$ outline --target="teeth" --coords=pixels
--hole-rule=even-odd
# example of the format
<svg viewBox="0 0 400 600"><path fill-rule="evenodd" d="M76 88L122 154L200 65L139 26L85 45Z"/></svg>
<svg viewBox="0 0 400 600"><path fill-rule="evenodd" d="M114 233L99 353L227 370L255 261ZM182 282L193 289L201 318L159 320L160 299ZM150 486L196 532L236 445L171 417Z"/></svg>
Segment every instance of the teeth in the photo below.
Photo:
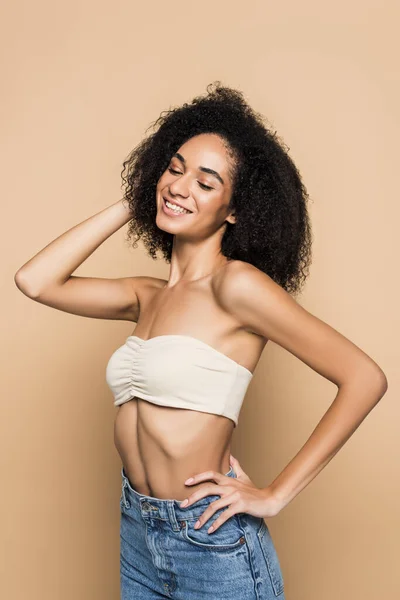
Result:
<svg viewBox="0 0 400 600"><path fill-rule="evenodd" d="M170 201L165 201L167 207L173 210L178 213L190 213L190 211L189 211L169 202Z"/></svg>

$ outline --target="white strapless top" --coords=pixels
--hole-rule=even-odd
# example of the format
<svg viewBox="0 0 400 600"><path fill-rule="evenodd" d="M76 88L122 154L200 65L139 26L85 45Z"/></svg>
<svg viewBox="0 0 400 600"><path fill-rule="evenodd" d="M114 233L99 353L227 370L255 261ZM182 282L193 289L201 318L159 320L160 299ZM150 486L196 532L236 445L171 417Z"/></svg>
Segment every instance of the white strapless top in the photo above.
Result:
<svg viewBox="0 0 400 600"><path fill-rule="evenodd" d="M135 396L154 404L222 415L232 420L236 427L242 403L253 373L232 359L201 340L188 335L173 334L157 336L146 340L134 335L129 336L124 344L113 353L106 367L106 380L114 396L114 405L120 405L130 400Z"/></svg>

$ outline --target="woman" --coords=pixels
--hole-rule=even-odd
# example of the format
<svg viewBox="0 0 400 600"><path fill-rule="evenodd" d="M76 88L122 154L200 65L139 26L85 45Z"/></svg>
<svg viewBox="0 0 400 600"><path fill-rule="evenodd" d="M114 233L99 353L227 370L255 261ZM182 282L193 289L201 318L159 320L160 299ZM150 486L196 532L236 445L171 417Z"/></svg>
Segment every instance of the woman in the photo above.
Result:
<svg viewBox="0 0 400 600"><path fill-rule="evenodd" d="M134 331L109 359L105 375L118 410L115 422L115 443L122 460L121 529L121 594L122 600L159 598L192 599L284 600L284 583L278 557L264 518L277 515L327 464L388 389L383 371L369 356L334 329L305 310L293 298L306 279L311 255L311 230L307 209L307 191L282 142L244 101L242 93L215 83L190 103L166 112L155 122L155 131L138 145L123 164L124 198L62 234L21 267L14 279L20 290L35 301L75 314L95 318L127 320L137 324ZM307 442L277 478L264 488L258 489L230 453L231 438L248 385L267 341L272 339L339 387L337 396ZM112 279L78 277L71 274L95 249L127 222L134 248L141 237L153 259L159 250L170 265L169 280L141 276Z"/></svg>

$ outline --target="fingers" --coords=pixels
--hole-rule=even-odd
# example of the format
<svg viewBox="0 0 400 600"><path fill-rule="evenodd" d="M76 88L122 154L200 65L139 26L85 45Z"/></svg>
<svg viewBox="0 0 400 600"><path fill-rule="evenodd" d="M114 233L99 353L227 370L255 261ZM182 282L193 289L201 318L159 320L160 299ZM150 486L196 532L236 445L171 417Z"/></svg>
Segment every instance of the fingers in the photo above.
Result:
<svg viewBox="0 0 400 600"><path fill-rule="evenodd" d="M218 510L227 506L229 507L220 514L207 531L209 534L216 530L225 522L235 514L235 510L231 504L232 500L230 495L226 497L221 499L210 504L204 512L199 518L194 527L196 529L200 529Z"/></svg>
<svg viewBox="0 0 400 600"><path fill-rule="evenodd" d="M210 495L217 495L221 496L221 489L228 493L233 491L230 487L228 491L226 484L221 486L221 482L228 479L230 484L232 479L216 471L206 471L186 480L184 484L193 485L205 481L213 480L218 483L203 486L185 499L180 504L180 508L187 508L199 500ZM225 496L210 504L205 511L200 517L194 527L198 529L206 522L210 519L213 514L221 508L228 506L230 503L229 499L233 496ZM208 534L217 529L235 513L227 509L220 515L208 530Z"/></svg>
<svg viewBox="0 0 400 600"><path fill-rule="evenodd" d="M213 480L217 482L217 483L223 480L221 479L227 477L215 471L207 471L202 473L201 473L194 476L188 479L184 482L185 484L190 485L196 484L202 481L211 480Z"/></svg>
<svg viewBox="0 0 400 600"><path fill-rule="evenodd" d="M216 484L210 484L199 489L194 492L184 500L180 503L180 507L184 508L188 507L199 500L207 496L212 495L220 495L220 487Z"/></svg>

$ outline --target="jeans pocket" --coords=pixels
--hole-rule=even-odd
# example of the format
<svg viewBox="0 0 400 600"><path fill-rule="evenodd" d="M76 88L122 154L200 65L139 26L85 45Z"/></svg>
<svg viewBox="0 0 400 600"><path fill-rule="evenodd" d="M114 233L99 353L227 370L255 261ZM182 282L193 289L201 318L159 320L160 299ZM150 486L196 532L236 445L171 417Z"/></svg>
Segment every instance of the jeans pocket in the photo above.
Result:
<svg viewBox="0 0 400 600"><path fill-rule="evenodd" d="M197 519L190 519L181 521L181 534L186 541L195 546L214 551L228 551L243 548L246 543L244 533L235 519L233 515L212 533L208 534L207 531L211 524L210 522L205 523L200 529L194 529L194 525Z"/></svg>
<svg viewBox="0 0 400 600"><path fill-rule="evenodd" d="M277 553L269 530L263 518L262 517L260 526L257 532L257 536L268 570L271 582L275 596L278 596L284 592L284 584L283 577Z"/></svg>

